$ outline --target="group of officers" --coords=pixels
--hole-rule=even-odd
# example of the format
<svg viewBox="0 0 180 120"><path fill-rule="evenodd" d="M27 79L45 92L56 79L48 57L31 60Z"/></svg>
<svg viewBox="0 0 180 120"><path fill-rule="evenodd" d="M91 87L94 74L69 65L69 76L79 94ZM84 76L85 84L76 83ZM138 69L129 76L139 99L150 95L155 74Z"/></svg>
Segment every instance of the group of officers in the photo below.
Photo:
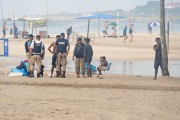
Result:
<svg viewBox="0 0 180 120"><path fill-rule="evenodd" d="M65 74L66 74L67 57L70 49L70 44L68 39L65 39L65 35L64 33L60 33L62 34L56 36L56 41L52 43L51 44L48 48L48 49L52 54L53 55L52 59L51 78L53 75L54 68L56 68L56 77L66 78ZM37 35L35 40L33 42L34 37L36 37L31 34L29 36L29 40L28 40L25 42L25 46L26 54L28 62L27 70L28 74L28 77L34 77L34 72L35 62L37 66L37 77L42 77L42 72L43 72L41 68L42 66L42 60L44 59L45 53L45 47L42 41L39 40L41 39L39 35ZM86 70L87 70L87 75L86 77L91 77L91 64L93 53L93 51L91 45L89 45L90 39L86 37L82 43L82 38L78 38L77 41L73 54L73 61L75 56L76 57L75 62L75 68L77 76L78 79L82 73L83 77L85 77L84 75ZM62 71L61 69L62 67Z"/></svg>

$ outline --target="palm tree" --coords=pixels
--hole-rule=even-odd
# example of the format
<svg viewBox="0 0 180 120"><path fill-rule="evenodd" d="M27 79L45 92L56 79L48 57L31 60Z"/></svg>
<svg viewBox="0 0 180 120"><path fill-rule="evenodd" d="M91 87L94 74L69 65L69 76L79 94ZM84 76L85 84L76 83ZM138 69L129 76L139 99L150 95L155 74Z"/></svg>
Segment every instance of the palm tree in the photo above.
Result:
<svg viewBox="0 0 180 120"><path fill-rule="evenodd" d="M160 0L160 32L161 40L162 58L162 75L165 76L169 76L168 63L168 56L166 42L165 26L165 0Z"/></svg>

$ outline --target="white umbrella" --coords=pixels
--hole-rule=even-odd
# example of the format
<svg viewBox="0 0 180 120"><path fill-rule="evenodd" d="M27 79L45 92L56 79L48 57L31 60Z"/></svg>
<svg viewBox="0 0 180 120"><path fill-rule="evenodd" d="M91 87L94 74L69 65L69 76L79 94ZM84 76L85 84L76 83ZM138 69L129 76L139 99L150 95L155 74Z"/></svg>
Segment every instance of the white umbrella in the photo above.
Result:
<svg viewBox="0 0 180 120"><path fill-rule="evenodd" d="M160 25L160 23L158 22L151 22L150 26L152 27L156 27Z"/></svg>

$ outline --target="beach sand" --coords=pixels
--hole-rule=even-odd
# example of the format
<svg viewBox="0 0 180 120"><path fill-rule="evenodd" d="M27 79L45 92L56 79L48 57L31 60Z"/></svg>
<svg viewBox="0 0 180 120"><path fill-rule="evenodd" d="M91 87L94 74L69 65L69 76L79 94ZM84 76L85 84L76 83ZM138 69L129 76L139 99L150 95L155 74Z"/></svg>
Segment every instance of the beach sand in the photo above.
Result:
<svg viewBox="0 0 180 120"><path fill-rule="evenodd" d="M12 59L3 58L0 62L0 120L180 120L179 113L180 115L180 78L166 77L159 77L158 80L152 80L154 76L147 76L117 75L107 74L102 76L102 79L96 77L84 79L85 78L76 79L74 73L67 73L67 79L53 78L49 78L48 75L49 71L45 71L45 77L39 79L35 78L17 77L7 77L6 74L11 69L6 66L17 66L19 63L19 59L13 59L18 58L25 59L24 46L24 40L15 40L11 39L9 44L10 50L10 55ZM155 38L159 35L136 34L133 41L124 43L122 38L96 38L91 41L94 51L94 56L93 60L98 60L100 56L105 55L107 59L116 60L125 60L136 61L147 60L154 61L154 55L153 46L155 43ZM180 60L180 34L170 35L170 45L169 60ZM46 47L55 40L51 38L49 39L42 39ZM71 50L68 57L69 61L72 57L72 52L74 47L75 41L71 40ZM51 59L51 54L46 50L46 57ZM43 62L47 63L47 59Z"/></svg>

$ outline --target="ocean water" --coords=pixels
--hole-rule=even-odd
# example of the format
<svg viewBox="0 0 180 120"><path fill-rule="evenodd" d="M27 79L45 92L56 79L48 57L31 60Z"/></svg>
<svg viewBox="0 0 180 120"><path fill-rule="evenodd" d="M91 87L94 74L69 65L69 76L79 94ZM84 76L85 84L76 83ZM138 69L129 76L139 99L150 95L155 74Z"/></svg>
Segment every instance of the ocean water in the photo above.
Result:
<svg viewBox="0 0 180 120"><path fill-rule="evenodd" d="M87 33L87 28L88 20L79 20L75 19L75 20L69 22L63 21L60 22L56 21L49 21L48 24L48 34L58 34L62 32L66 32L66 29L70 26L74 27L73 28L73 31L77 33ZM134 27L135 33L148 33L147 27L148 23L149 22L134 22ZM90 24L90 33L93 33L98 34L98 24L99 26L98 20L92 20ZM176 34L180 33L180 23L170 23L170 32ZM121 21L123 22L119 22L119 32L121 35L124 27L125 26L129 26L129 22ZM100 33L101 35L105 27L105 20L102 19L100 22ZM16 25L17 25L19 31L22 31L23 29L23 22L21 21L16 21ZM158 27L153 27L153 33L155 34L159 34L160 32L160 26L156 26ZM7 34L9 34L9 31L12 27L13 22L12 21L8 21L7 24L7 29L8 27ZM38 31L43 31L47 29L45 28L37 28L35 29L34 30L34 34L38 34L40 32ZM109 26L108 32L110 33L114 32L112 30L112 26ZM26 25L26 30L30 32L30 28L27 26ZM107 21L110 22L115 22L117 21L111 20ZM0 34L2 34L2 28L0 31ZM2 22L1 21L0 26L2 26Z"/></svg>

